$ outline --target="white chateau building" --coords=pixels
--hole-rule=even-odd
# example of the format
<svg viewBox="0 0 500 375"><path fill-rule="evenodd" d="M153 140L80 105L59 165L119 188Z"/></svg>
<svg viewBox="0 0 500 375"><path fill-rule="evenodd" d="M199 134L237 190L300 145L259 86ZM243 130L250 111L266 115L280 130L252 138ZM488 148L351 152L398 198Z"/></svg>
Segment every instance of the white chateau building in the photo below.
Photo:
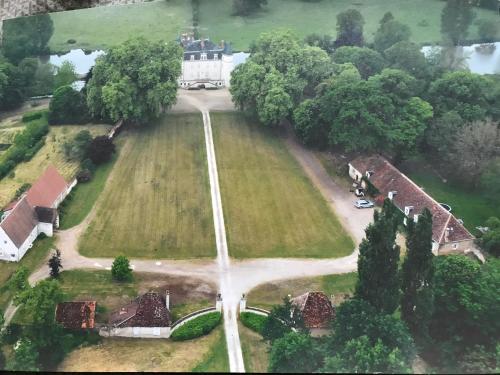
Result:
<svg viewBox="0 0 500 375"><path fill-rule="evenodd" d="M194 40L193 34L183 34L179 40L184 49L184 57L182 63L182 72L178 82L180 87L185 89L196 88L216 88L229 87L231 74L234 67L233 55L229 44L223 41L218 46L208 39Z"/></svg>

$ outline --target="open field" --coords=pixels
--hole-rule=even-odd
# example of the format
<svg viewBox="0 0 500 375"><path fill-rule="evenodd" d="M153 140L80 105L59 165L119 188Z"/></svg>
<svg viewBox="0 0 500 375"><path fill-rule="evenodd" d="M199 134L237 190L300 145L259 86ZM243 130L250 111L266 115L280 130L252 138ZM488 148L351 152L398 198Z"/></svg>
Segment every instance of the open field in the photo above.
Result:
<svg viewBox="0 0 500 375"><path fill-rule="evenodd" d="M332 275L310 278L294 279L268 283L260 285L249 292L247 298L248 306L252 306L267 309L271 309L273 305L281 304L284 298L288 295L295 297L300 295L309 291L322 291L329 296L334 295L336 305L345 299L345 295L349 295L353 293L357 279L357 273L348 273L344 274Z"/></svg>
<svg viewBox="0 0 500 375"><path fill-rule="evenodd" d="M315 2L309 2L298 0L268 0L268 4L263 11L246 17L232 16L232 0L218 0L216 7L213 0L201 0L199 16L200 20L200 33L215 41L224 40L231 41L235 50L248 50L251 42L262 32L277 28L291 28L302 38L312 33L336 35L336 14L351 8L360 10L365 20L364 33L367 41L371 42L384 12L391 11L399 21L408 25L412 32L412 40L418 43L436 43L441 41L440 26L444 2L437 0L373 0L362 2L358 0L326 0ZM152 40L173 40L182 32L192 25L192 11L191 2L186 0L157 0L141 4L87 9L55 13L51 15L54 22L54 34L49 44L52 51L61 52L76 48L93 49L104 49L122 42L132 35L136 36L140 35ZM498 19L496 12L475 7L476 19ZM473 24L470 29L468 39L478 39L477 25ZM71 45L66 42L72 38L77 42Z"/></svg>
<svg viewBox="0 0 500 375"><path fill-rule="evenodd" d="M206 373L210 372L217 373L226 373L230 371L229 366L229 361L227 351L227 346L222 325L216 329L209 335L211 336L215 334L217 337L211 346L210 351L205 354L202 360L195 367L190 370L193 372L202 372ZM196 342L200 339L197 339L193 342Z"/></svg>
<svg viewBox="0 0 500 375"><path fill-rule="evenodd" d="M267 130L237 113L211 113L212 122L226 228L230 255L239 258L274 257L300 257L331 258L350 254L355 246L320 193L312 184L298 163L288 151L280 135Z"/></svg>
<svg viewBox="0 0 500 375"><path fill-rule="evenodd" d="M14 197L15 191L25 183L32 183L38 179L49 165L54 165L67 181L74 177L78 167L78 163L66 160L62 146L66 142L74 137L80 130L88 130L94 135L105 134L110 127L109 125L69 125L65 126L50 127L49 133L46 137L45 144L30 161L18 164L14 170L14 177L7 177L0 181L0 207L6 205Z"/></svg>
<svg viewBox="0 0 500 375"><path fill-rule="evenodd" d="M268 368L269 360L269 355L267 351L270 346L264 342L262 336L246 327L240 323L238 325L246 372L251 373L266 373Z"/></svg>
<svg viewBox="0 0 500 375"><path fill-rule="evenodd" d="M474 231L476 226L483 226L485 222L489 217L494 216L500 217L500 198L489 196L479 191L472 192L465 189L452 181L444 182L427 166L423 165L411 169L403 171L420 186L424 188L426 192L439 202L446 203L452 207L452 212L457 218L461 218L464 222L464 224L470 231Z"/></svg>
<svg viewBox="0 0 500 375"><path fill-rule="evenodd" d="M166 290L170 290L170 304L173 321L190 313L206 307L214 306L216 297L217 286L198 279L150 273L134 273L134 279L130 282L116 282L112 280L110 271L71 270L62 272L59 281L66 301L96 300L99 307L96 319L98 323L106 323L111 312L130 302L138 296L149 291L155 291L163 294ZM28 323L21 306L13 321L20 323Z"/></svg>
<svg viewBox="0 0 500 375"><path fill-rule="evenodd" d="M59 52L64 52L75 48L92 49L105 49L122 42L133 36L143 36L152 40L174 40L186 27L191 25L192 15L190 1L182 0L161 0L142 4L101 7L50 14L54 24L54 33L49 43L50 51ZM66 42L72 38L77 42L71 45Z"/></svg>
<svg viewBox="0 0 500 375"><path fill-rule="evenodd" d="M201 362L210 353L219 347L220 340L224 340L222 327L218 327L208 335L195 340L175 342L169 340L153 339L111 338L104 338L99 345L78 349L69 354L57 370L70 372L74 371L121 372L148 371L175 372L189 372ZM221 356L227 357L227 352L221 352Z"/></svg>
<svg viewBox="0 0 500 375"><path fill-rule="evenodd" d="M200 114L190 115L170 115L148 127L123 132L120 136L124 142L109 181L97 202L96 216L80 241L80 250L83 255L94 257L113 257L120 254L133 258L168 258L179 259L207 257L215 256L215 245L202 119Z"/></svg>
<svg viewBox="0 0 500 375"><path fill-rule="evenodd" d="M4 312L7 305L13 296L13 292L6 283L12 274L21 266L26 266L31 273L43 264L53 246L54 240L53 238L46 238L44 239L35 241L32 248L29 250L20 262L0 262L0 309Z"/></svg>
<svg viewBox="0 0 500 375"><path fill-rule="evenodd" d="M80 224L86 217L92 209L99 195L103 190L108 177L118 157L116 152L111 161L97 167L97 168L90 182L80 183L72 190L70 194L63 202L59 208L60 218L60 229L64 230Z"/></svg>

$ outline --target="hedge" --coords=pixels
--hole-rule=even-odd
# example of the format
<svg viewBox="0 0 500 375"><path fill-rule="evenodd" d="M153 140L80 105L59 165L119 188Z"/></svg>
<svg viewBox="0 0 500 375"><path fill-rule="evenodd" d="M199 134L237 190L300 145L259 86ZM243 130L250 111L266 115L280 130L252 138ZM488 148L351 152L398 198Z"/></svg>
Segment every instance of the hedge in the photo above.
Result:
<svg viewBox="0 0 500 375"><path fill-rule="evenodd" d="M42 114L42 117L29 123L24 130L15 136L12 146L6 151L0 162L0 179L4 178L8 173L14 169L16 165L22 162L29 161L45 143L45 135L48 133L49 129L46 116Z"/></svg>
<svg viewBox="0 0 500 375"><path fill-rule="evenodd" d="M48 113L48 110L36 110L38 111L33 111L25 113L22 117L22 122L25 123L26 123L42 118L43 115L44 117L44 114Z"/></svg>
<svg viewBox="0 0 500 375"><path fill-rule="evenodd" d="M240 315L240 320L244 326L260 334L262 334L263 328L265 323L267 319L267 316L265 316L250 312L242 312Z"/></svg>
<svg viewBox="0 0 500 375"><path fill-rule="evenodd" d="M174 341L183 341L192 339L209 334L212 330L220 324L222 316L220 312L214 312L202 315L187 322L178 328L172 333L171 338Z"/></svg>

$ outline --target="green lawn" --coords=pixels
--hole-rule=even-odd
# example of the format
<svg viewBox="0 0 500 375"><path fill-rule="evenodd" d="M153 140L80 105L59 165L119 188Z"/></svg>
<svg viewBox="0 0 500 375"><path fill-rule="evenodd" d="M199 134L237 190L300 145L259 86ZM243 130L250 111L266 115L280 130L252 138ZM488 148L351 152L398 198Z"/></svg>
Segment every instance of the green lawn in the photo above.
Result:
<svg viewBox="0 0 500 375"><path fill-rule="evenodd" d="M329 296L334 295L336 305L344 300L346 295L351 295L354 291L355 285L357 281L357 273L352 273L323 276L311 278L307 278L287 280L263 284L250 291L247 297L249 306L258 307L266 309L271 309L273 305L281 304L284 298L288 295L295 297L300 295L309 291L322 291Z"/></svg>
<svg viewBox="0 0 500 375"><path fill-rule="evenodd" d="M223 328L222 326L213 331L212 335L217 335L216 341L212 345L209 352L204 356L203 360L194 367L190 372L204 372L202 373L211 372L229 372L229 361L227 351L227 346Z"/></svg>
<svg viewBox="0 0 500 375"><path fill-rule="evenodd" d="M60 218L60 229L64 230L80 224L90 212L94 205L99 195L104 188L105 184L117 158L116 153L112 160L102 165L97 168L91 181L84 183L78 183L59 208Z"/></svg>
<svg viewBox="0 0 500 375"><path fill-rule="evenodd" d="M328 34L336 37L336 17L338 13L351 8L359 10L365 19L364 34L368 42L372 41L373 35L379 26L379 22L385 12L391 11L397 20L409 26L412 32L412 40L418 43L441 42L440 26L441 22L441 11L445 2L437 0L371 0L367 1L353 0L324 0L316 2L308 2L300 0L268 0L268 4L262 12L246 17L239 17L231 16L232 8L232 0L219 0L216 7L213 0L201 0L200 13L200 31L214 40L231 40L234 50L248 50L250 43L257 38L260 33L277 28L289 28L293 30L302 38L311 33ZM477 19L484 18L498 20L498 14L492 11L476 8ZM477 38L477 26L472 25L468 36L471 40ZM427 22L428 26L418 26L423 21Z"/></svg>
<svg viewBox="0 0 500 375"><path fill-rule="evenodd" d="M43 265L43 263L53 246L54 240L53 238L47 238L35 241L32 248L25 255L20 262L8 262L0 261L0 308L3 312L13 296L13 292L6 283L12 274L16 271L18 267L23 266L27 267L31 273Z"/></svg>
<svg viewBox="0 0 500 375"><path fill-rule="evenodd" d="M269 352L268 354L269 345L264 342L262 336L246 327L243 324L239 323L239 332L246 373L266 373L268 368L269 360Z"/></svg>
<svg viewBox="0 0 500 375"><path fill-rule="evenodd" d="M267 130L238 113L211 113L215 147L229 250L231 256L238 258L277 257L301 257L330 258L348 255L354 247L352 240L347 234L321 194L312 184L301 167L287 149L280 135Z"/></svg>
<svg viewBox="0 0 500 375"><path fill-rule="evenodd" d="M192 12L189 0L160 0L142 4L113 6L109 6L56 13L51 14L54 24L54 33L49 43L50 51L63 52L74 48L95 49L105 49L122 42L134 36L143 36L152 40L173 40L191 24ZM73 45L66 42L71 39L77 40Z"/></svg>
<svg viewBox="0 0 500 375"><path fill-rule="evenodd" d="M420 168L404 172L435 199L440 202L449 204L452 208L452 212L457 218L461 218L464 222L464 224L470 231L474 231L476 226L483 226L485 222L489 217L494 216L500 217L500 198L489 196L481 192L472 192L465 189L455 182L449 181L445 183L430 169L423 166Z"/></svg>
<svg viewBox="0 0 500 375"><path fill-rule="evenodd" d="M159 258L184 259L216 256L215 243L202 119L200 113L187 115L170 115L147 127L124 132L119 136L123 144L109 180L97 204L95 217L80 241L80 250L83 255L93 257L113 257L120 254L133 258Z"/></svg>

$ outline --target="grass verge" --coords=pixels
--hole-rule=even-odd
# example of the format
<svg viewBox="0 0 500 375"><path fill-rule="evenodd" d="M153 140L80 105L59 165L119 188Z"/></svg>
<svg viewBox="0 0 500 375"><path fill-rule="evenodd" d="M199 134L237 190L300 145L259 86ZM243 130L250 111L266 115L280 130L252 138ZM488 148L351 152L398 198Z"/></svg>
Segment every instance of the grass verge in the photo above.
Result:
<svg viewBox="0 0 500 375"><path fill-rule="evenodd" d="M229 362L227 350L227 346L223 328L220 327L212 332L212 335L216 335L216 339L208 352L204 356L202 360L195 366L191 370L191 372L229 372Z"/></svg>
<svg viewBox="0 0 500 375"><path fill-rule="evenodd" d="M291 257L332 258L348 255L355 246L324 198L308 178L300 165L289 152L279 134L255 123L238 113L233 113L212 113L212 123L228 242L231 256L238 258L279 257Z"/></svg>
<svg viewBox="0 0 500 375"><path fill-rule="evenodd" d="M77 184L70 194L65 200L59 208L60 218L60 230L68 229L81 223L91 211L99 195L103 190L108 177L113 167L118 156L115 154L112 160L103 165L99 166L96 170L90 182Z"/></svg>
<svg viewBox="0 0 500 375"><path fill-rule="evenodd" d="M274 305L281 304L284 298L288 295L295 297L300 295L309 291L322 291L329 296L333 294L335 298L335 303L337 304L344 300L346 295L351 295L354 291L355 285L357 281L357 273L353 273L330 275L318 277L287 280L263 284L251 290L247 297L248 302L248 306L258 307L270 310Z"/></svg>
<svg viewBox="0 0 500 375"><path fill-rule="evenodd" d="M239 332L246 372L251 373L266 373L268 368L269 360L269 345L265 342L263 340L261 335L251 330L240 323L239 326Z"/></svg>

